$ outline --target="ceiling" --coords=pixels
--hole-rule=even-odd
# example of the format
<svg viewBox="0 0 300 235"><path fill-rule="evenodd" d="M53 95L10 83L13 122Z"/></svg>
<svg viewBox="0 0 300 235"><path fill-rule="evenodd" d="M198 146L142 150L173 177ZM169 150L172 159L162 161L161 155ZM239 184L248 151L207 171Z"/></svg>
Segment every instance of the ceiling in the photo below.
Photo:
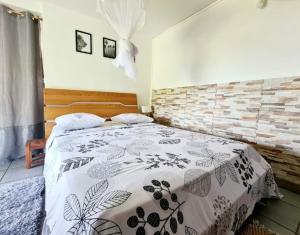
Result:
<svg viewBox="0 0 300 235"><path fill-rule="evenodd" d="M204 8L217 0L145 0L145 4L147 15L147 21L142 33L149 37L154 37L158 35L164 31L168 28L176 24L197 12ZM95 18L102 18L96 12L96 0L45 0L47 1L65 8L67 8Z"/></svg>

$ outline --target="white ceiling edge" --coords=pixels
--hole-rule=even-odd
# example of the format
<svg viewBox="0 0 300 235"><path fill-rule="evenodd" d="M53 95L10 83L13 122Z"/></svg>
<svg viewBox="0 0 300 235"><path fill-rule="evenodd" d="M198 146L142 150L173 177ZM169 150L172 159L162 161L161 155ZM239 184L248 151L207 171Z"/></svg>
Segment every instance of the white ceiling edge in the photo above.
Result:
<svg viewBox="0 0 300 235"><path fill-rule="evenodd" d="M143 31L147 34L152 38L154 38L161 34L170 28L182 22L206 8L219 0L187 0L189 1L183 0L148 0L148 7L147 4L149 14L148 15L148 20ZM156 11L158 11L158 15L155 14ZM163 13L166 12L166 14Z"/></svg>
<svg viewBox="0 0 300 235"><path fill-rule="evenodd" d="M147 15L146 18L146 26L138 33L143 35L144 37L153 38L157 36L171 27L177 24L205 8L218 0L145 0L145 6ZM46 2L62 7L99 20L103 20L100 14L96 12L96 8L97 4L96 0L36 0L34 1Z"/></svg>
<svg viewBox="0 0 300 235"><path fill-rule="evenodd" d="M216 2L221 0L145 0L145 6L147 15L146 18L146 26L137 34L152 39L158 36L164 32L185 21L194 15L200 12ZM40 15L43 13L44 7L47 7L47 3L73 11L98 20L105 20L100 14L96 12L96 0L25 0L0 0L1 3L19 10L28 10Z"/></svg>

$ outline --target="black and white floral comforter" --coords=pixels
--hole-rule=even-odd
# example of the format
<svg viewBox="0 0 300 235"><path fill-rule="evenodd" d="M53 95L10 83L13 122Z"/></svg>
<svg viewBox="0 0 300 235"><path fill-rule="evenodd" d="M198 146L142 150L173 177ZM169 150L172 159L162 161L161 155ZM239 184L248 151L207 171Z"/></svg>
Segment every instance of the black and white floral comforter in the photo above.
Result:
<svg viewBox="0 0 300 235"><path fill-rule="evenodd" d="M185 235L216 234L234 234L251 213L256 202L263 197L277 197L278 193L269 164L252 148L246 144L208 135L166 127L152 124L138 124L130 126L122 125L67 132L54 131L47 143L47 154L44 174L46 181L46 209L47 215L44 226L44 234L96 234L107 235L120 234L129 235L133 234L164 235L174 234Z"/></svg>

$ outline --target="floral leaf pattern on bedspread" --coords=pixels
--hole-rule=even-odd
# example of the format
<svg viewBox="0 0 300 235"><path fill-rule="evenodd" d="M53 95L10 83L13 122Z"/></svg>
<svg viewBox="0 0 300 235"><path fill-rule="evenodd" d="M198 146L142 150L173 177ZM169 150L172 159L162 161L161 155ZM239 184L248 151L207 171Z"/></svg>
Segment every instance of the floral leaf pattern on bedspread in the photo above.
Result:
<svg viewBox="0 0 300 235"><path fill-rule="evenodd" d="M60 167L58 176L57 181L60 179L64 172L67 172L71 170L77 169L91 162L94 158L95 157L77 157L73 158L64 160Z"/></svg>
<svg viewBox="0 0 300 235"><path fill-rule="evenodd" d="M276 185L275 178L274 180L274 175L272 169L268 169L265 177L265 180L264 180L266 184L268 187L272 187L272 186Z"/></svg>
<svg viewBox="0 0 300 235"><path fill-rule="evenodd" d="M92 140L87 143L89 144L82 144L75 146L78 148L78 152L85 153L90 152L94 149L97 149L102 147L108 145L108 143L104 141L99 139L94 139L96 140Z"/></svg>
<svg viewBox="0 0 300 235"><path fill-rule="evenodd" d="M151 193L155 201L159 201L160 209L162 212L164 211L168 213L165 215L160 214L160 211L146 213L144 209L141 207L136 208L136 214L128 218L127 223L130 228L137 228L136 233L138 235L142 235L146 234L145 230L145 226L150 226L156 230L152 235L163 234L176 234L178 230L178 226L181 226L184 222L184 216L182 210L185 201L180 201L176 193L171 192L171 184L167 181L159 181L155 179L151 181L151 185L147 185L143 187L144 191Z"/></svg>
<svg viewBox="0 0 300 235"><path fill-rule="evenodd" d="M243 186L247 188L248 193L251 191L252 187L251 181L254 177L254 169L251 162L246 155L244 150L238 149L234 149L233 152L239 155L239 159L236 160L234 165L236 169L237 169L242 181Z"/></svg>
<svg viewBox="0 0 300 235"><path fill-rule="evenodd" d="M226 173L230 178L233 182L238 183L239 183L238 175L237 174L234 167L230 162L226 162L225 165Z"/></svg>
<svg viewBox="0 0 300 235"><path fill-rule="evenodd" d="M234 234L241 226L253 210L255 203L263 197L275 197L279 195L277 186L270 165L252 148L246 144L214 136L172 128L150 123L144 124L120 125L70 131L66 132L58 130L51 135L47 144L44 173L46 185L46 226L52 235L62 235L66 234L81 235L120 235L124 234L141 235L201 235ZM44 234L48 234L46 228Z"/></svg>
<svg viewBox="0 0 300 235"><path fill-rule="evenodd" d="M102 163L98 163L92 166L88 169L87 173L89 177L102 180L107 179L108 179L121 173L125 172L127 171L122 169L122 164L121 164L118 162L104 162Z"/></svg>
<svg viewBox="0 0 300 235"><path fill-rule="evenodd" d="M237 232L238 230L242 225L245 220L246 220L248 209L247 205L243 204L242 203L242 207L241 205L236 213L235 212L234 221L232 227L232 229L230 229L234 232Z"/></svg>
<svg viewBox="0 0 300 235"><path fill-rule="evenodd" d="M176 132L168 130L159 130L157 134L161 136L162 137L168 138L175 134Z"/></svg>
<svg viewBox="0 0 300 235"><path fill-rule="evenodd" d="M223 186L226 180L227 176L228 175L232 181L236 182L234 183L239 183L239 180L237 174L233 165L228 161L230 157L230 154L222 153L216 153L211 150L204 148L201 153L193 151L188 151L189 154L198 158L200 159L196 161L196 166L198 166L204 168L212 168L212 166L215 170L215 176L220 186Z"/></svg>
<svg viewBox="0 0 300 235"><path fill-rule="evenodd" d="M130 165L136 163L142 164L146 165L145 170L151 170L155 168L160 168L161 166L172 167L176 167L180 169L186 168L186 164L188 164L192 161L186 158L182 158L181 155L178 155L170 153L165 153L165 156L161 156L158 154L153 155L149 154L146 154L144 158L138 157L140 158L137 158L132 161L125 161L124 164Z"/></svg>
<svg viewBox="0 0 300 235"><path fill-rule="evenodd" d="M159 144L164 145L171 144L169 145L178 144L182 141L179 139L163 139L159 141Z"/></svg>
<svg viewBox="0 0 300 235"><path fill-rule="evenodd" d="M73 221L76 223L67 231L71 234L87 234L85 233L93 234L94 231L96 234L122 234L122 233L118 225L111 221L99 218L93 218L96 214L102 211L110 209L118 206L122 204L130 197L131 193L124 191L114 191L104 194L108 187L108 182L105 180L89 188L85 195L84 202L82 208L76 195L72 194L66 197L65 201L64 212L64 219L67 221ZM106 231L103 233L101 231Z"/></svg>
<svg viewBox="0 0 300 235"><path fill-rule="evenodd" d="M217 167L223 163L221 162L223 162L230 158L230 154L224 153L217 153L209 149L205 148L200 152L188 151L189 154L193 156L199 157L199 159L196 163L197 166L204 167Z"/></svg>
<svg viewBox="0 0 300 235"><path fill-rule="evenodd" d="M185 172L184 181L184 190L195 195L197 195L201 197L206 197L209 193L211 189L211 174L207 172L205 172L200 169L192 169Z"/></svg>
<svg viewBox="0 0 300 235"><path fill-rule="evenodd" d="M233 213L233 208L231 203L229 199L228 199L224 196L218 196L214 201L213 205L214 211L214 215L216 218L216 222L213 228L212 229L211 234L226 234L229 228L230 230L230 225Z"/></svg>
<svg viewBox="0 0 300 235"><path fill-rule="evenodd" d="M196 230L190 227L186 226L185 229L185 235L200 235Z"/></svg>
<svg viewBox="0 0 300 235"><path fill-rule="evenodd" d="M124 148L117 146L111 145L106 149L102 150L101 153L107 156L107 160L111 160L121 158L126 154L126 148Z"/></svg>
<svg viewBox="0 0 300 235"><path fill-rule="evenodd" d="M153 141L149 140L141 139L140 140L136 140L127 145L123 147L113 144L115 143L110 143L108 146L108 148L101 150L101 154L105 154L107 156L107 160L112 160L116 159L121 158L127 153L130 155L135 156L139 156L142 154L140 153L149 149L147 148L153 144Z"/></svg>

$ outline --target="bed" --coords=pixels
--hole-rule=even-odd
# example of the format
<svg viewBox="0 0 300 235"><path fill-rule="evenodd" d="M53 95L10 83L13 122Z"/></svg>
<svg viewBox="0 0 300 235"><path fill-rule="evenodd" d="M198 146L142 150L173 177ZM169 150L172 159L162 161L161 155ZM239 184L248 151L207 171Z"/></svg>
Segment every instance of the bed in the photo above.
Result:
<svg viewBox="0 0 300 235"><path fill-rule="evenodd" d="M88 129L70 131L52 130L47 142L44 173L46 185L46 218L44 224L43 234L126 234L152 234L156 235L181 234L191 235L214 234L234 234L251 214L256 202L265 197L279 197L277 186L274 180L271 167L252 147L244 143L204 134L164 126L153 123L145 123L129 125L108 122L105 126Z"/></svg>

